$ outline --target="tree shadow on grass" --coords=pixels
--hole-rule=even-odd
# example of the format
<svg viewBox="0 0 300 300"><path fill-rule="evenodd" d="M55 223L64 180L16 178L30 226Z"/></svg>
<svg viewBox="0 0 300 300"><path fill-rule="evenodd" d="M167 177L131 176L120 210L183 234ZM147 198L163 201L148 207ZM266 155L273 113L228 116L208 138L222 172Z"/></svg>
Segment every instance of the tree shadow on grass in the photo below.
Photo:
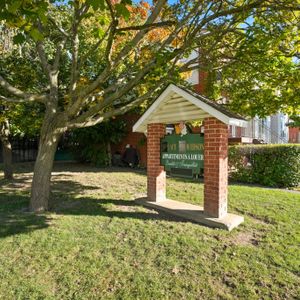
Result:
<svg viewBox="0 0 300 300"><path fill-rule="evenodd" d="M28 191L21 191L17 189L5 190L0 191L0 239L10 236L19 234L28 233L38 230L44 229L51 226L52 213L60 215L73 215L96 216L111 218L148 220L154 220L175 221L186 222L185 220L153 209L147 209L132 200L122 199L116 199L96 198L84 196L78 198L79 192L96 188L92 186L88 186L69 180L63 180L53 182L50 206L50 210L46 213L36 214L28 212L29 202L29 196Z"/></svg>
<svg viewBox="0 0 300 300"><path fill-rule="evenodd" d="M85 197L74 199L67 199L62 203L58 204L54 204L49 210L57 214L68 215L81 215L100 216L112 218L130 219L151 220L157 220L174 221L187 222L183 219L175 216L172 216L163 212L153 209L144 208L139 204L132 200L114 199L96 199Z"/></svg>
<svg viewBox="0 0 300 300"><path fill-rule="evenodd" d="M55 161L53 168L53 172L72 172L97 173L101 172L108 173L115 173L129 172L146 175L146 168L139 168L117 167L97 167L89 163L69 162L65 162L61 161L61 162ZM34 162L24 162L22 163L18 163L14 164L14 174L24 174L33 173L34 166ZM3 164L0 164L0 171L4 170L3 169Z"/></svg>
<svg viewBox="0 0 300 300"><path fill-rule="evenodd" d="M58 215L70 215L95 216L111 218L128 219L134 219L146 221L149 220L160 221L187 222L186 220L157 211L143 208L138 204L131 200L101 199L80 198L71 200L70 197L68 200L64 200L58 205L52 205L52 206L48 213L36 214L20 210L11 211L5 214L0 213L0 239L9 236L33 232L34 231L44 229L51 226L51 213L54 213ZM29 202L27 198L25 202Z"/></svg>
<svg viewBox="0 0 300 300"><path fill-rule="evenodd" d="M10 214L3 216L0 215L0 224L1 222L0 231L0 239L9 236L20 234L28 233L37 230L44 229L48 227L51 220L51 218L46 215L40 215L27 212L22 213Z"/></svg>
<svg viewBox="0 0 300 300"><path fill-rule="evenodd" d="M12 181L0 180L0 239L5 237L22 233L28 233L37 230L47 228L50 224L51 218L49 213L36 214L29 212L29 203L30 197L29 193L30 187L31 177L27 175L23 176ZM54 176L59 179L53 182L52 183L51 188L52 190L50 204L57 194L63 203L65 199L73 197L83 190L92 190L96 187L81 184L67 179L69 177L64 174L58 174ZM59 180L60 176L64 176L64 180ZM63 197L68 194L67 198Z"/></svg>
<svg viewBox="0 0 300 300"><path fill-rule="evenodd" d="M83 185L79 183L72 180L73 176L66 174L56 174L52 176L51 188L51 192L57 192L61 193L76 194L85 190L97 190L98 188L97 186L89 185ZM9 193L28 192L30 191L32 178L31 176L24 175L21 177L10 180L0 179L0 187L4 192Z"/></svg>
<svg viewBox="0 0 300 300"><path fill-rule="evenodd" d="M47 214L36 214L28 212L29 196L25 195L17 195L6 193L0 192L0 239L5 237L23 233L28 233L37 230L47 228L51 219Z"/></svg>

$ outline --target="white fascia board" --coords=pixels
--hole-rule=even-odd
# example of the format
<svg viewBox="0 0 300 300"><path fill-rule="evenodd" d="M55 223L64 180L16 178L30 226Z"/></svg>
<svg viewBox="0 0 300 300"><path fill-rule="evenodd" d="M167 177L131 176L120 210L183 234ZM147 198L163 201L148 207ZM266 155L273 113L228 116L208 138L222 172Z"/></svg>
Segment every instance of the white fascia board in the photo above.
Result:
<svg viewBox="0 0 300 300"><path fill-rule="evenodd" d="M221 112L209 105L199 99L196 98L185 91L181 89L174 85L173 84L174 89L174 93L175 92L191 102L212 116L218 119L224 123L229 125L233 125L241 127L247 127L248 122L244 120L233 118L231 118Z"/></svg>
<svg viewBox="0 0 300 300"><path fill-rule="evenodd" d="M166 100L167 100L167 96L172 92L172 85L171 83L149 108L134 125L133 128L133 132L142 132L146 131L139 127L148 119L148 118L152 113L152 112L158 108L158 106Z"/></svg>
<svg viewBox="0 0 300 300"><path fill-rule="evenodd" d="M247 127L247 121L242 120L234 118L231 118L209 105L173 84L170 84L165 90L150 107L137 122L133 125L133 132L145 132L146 124L143 124L160 105L169 99L168 96L173 92L179 95L205 112L214 117L218 119L224 123L228 125L233 125L241 127Z"/></svg>
<svg viewBox="0 0 300 300"><path fill-rule="evenodd" d="M192 95L174 85L173 84L174 91L186 99L212 116L218 119L224 123L226 124L230 124L229 123L230 118L226 115L207 104L196 98Z"/></svg>
<svg viewBox="0 0 300 300"><path fill-rule="evenodd" d="M231 118L229 120L229 125L237 126L240 127L244 127L244 128L248 127L248 121L239 119Z"/></svg>

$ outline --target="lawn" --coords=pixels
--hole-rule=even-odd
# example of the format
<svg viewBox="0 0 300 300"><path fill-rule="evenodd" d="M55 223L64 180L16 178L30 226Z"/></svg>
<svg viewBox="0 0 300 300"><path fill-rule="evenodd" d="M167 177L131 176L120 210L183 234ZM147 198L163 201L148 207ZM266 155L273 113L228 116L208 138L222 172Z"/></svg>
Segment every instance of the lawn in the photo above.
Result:
<svg viewBox="0 0 300 300"><path fill-rule="evenodd" d="M18 165L18 172L14 183L0 180L0 299L173 299L296 299L300 293L299 265L300 225L300 193L237 185L229 186L229 211L245 216L245 223L231 232L209 228L174 218L139 206L132 200L145 194L146 188L146 177L144 173L117 169L99 169L82 165L56 165L52 183L51 211L37 216L27 212L32 165ZM202 202L203 183L168 178L168 197L198 204Z"/></svg>

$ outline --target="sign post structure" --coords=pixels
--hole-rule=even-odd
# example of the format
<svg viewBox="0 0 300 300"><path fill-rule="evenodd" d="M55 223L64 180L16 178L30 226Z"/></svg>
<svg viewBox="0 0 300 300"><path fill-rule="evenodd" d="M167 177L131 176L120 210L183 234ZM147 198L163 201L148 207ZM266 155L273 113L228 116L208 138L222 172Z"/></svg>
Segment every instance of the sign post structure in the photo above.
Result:
<svg viewBox="0 0 300 300"><path fill-rule="evenodd" d="M204 212L209 215L218 218L226 217L227 211L227 202L228 170L228 126L215 118L206 118L204 121L204 194Z"/></svg>
<svg viewBox="0 0 300 300"><path fill-rule="evenodd" d="M244 221L243 217L233 214L227 213L228 160L228 125L247 127L247 120L227 110L224 106L186 89L170 84L137 122L133 127L134 132L147 132L147 200L142 203L146 205L199 223L230 230ZM204 168L204 208L187 203L166 199L166 174L164 166L168 171L189 177L194 176L199 169ZM166 136L165 124L180 124L185 120L204 120L204 148L203 144L203 138L199 135L197 143L188 140L188 135L182 137L176 141L176 136Z"/></svg>
<svg viewBox="0 0 300 300"><path fill-rule="evenodd" d="M165 134L165 124L153 124L148 124L147 129L147 191L148 199L152 201L160 201L166 199L166 173L163 166L161 166L160 155L160 143L161 139Z"/></svg>

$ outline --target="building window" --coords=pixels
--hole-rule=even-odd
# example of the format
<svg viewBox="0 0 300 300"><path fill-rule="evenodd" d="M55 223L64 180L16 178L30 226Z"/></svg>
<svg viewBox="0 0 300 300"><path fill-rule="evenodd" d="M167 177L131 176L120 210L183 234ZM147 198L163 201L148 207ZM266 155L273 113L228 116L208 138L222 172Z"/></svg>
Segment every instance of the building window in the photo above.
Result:
<svg viewBox="0 0 300 300"><path fill-rule="evenodd" d="M236 126L231 126L231 135L232 137L236 137Z"/></svg>

